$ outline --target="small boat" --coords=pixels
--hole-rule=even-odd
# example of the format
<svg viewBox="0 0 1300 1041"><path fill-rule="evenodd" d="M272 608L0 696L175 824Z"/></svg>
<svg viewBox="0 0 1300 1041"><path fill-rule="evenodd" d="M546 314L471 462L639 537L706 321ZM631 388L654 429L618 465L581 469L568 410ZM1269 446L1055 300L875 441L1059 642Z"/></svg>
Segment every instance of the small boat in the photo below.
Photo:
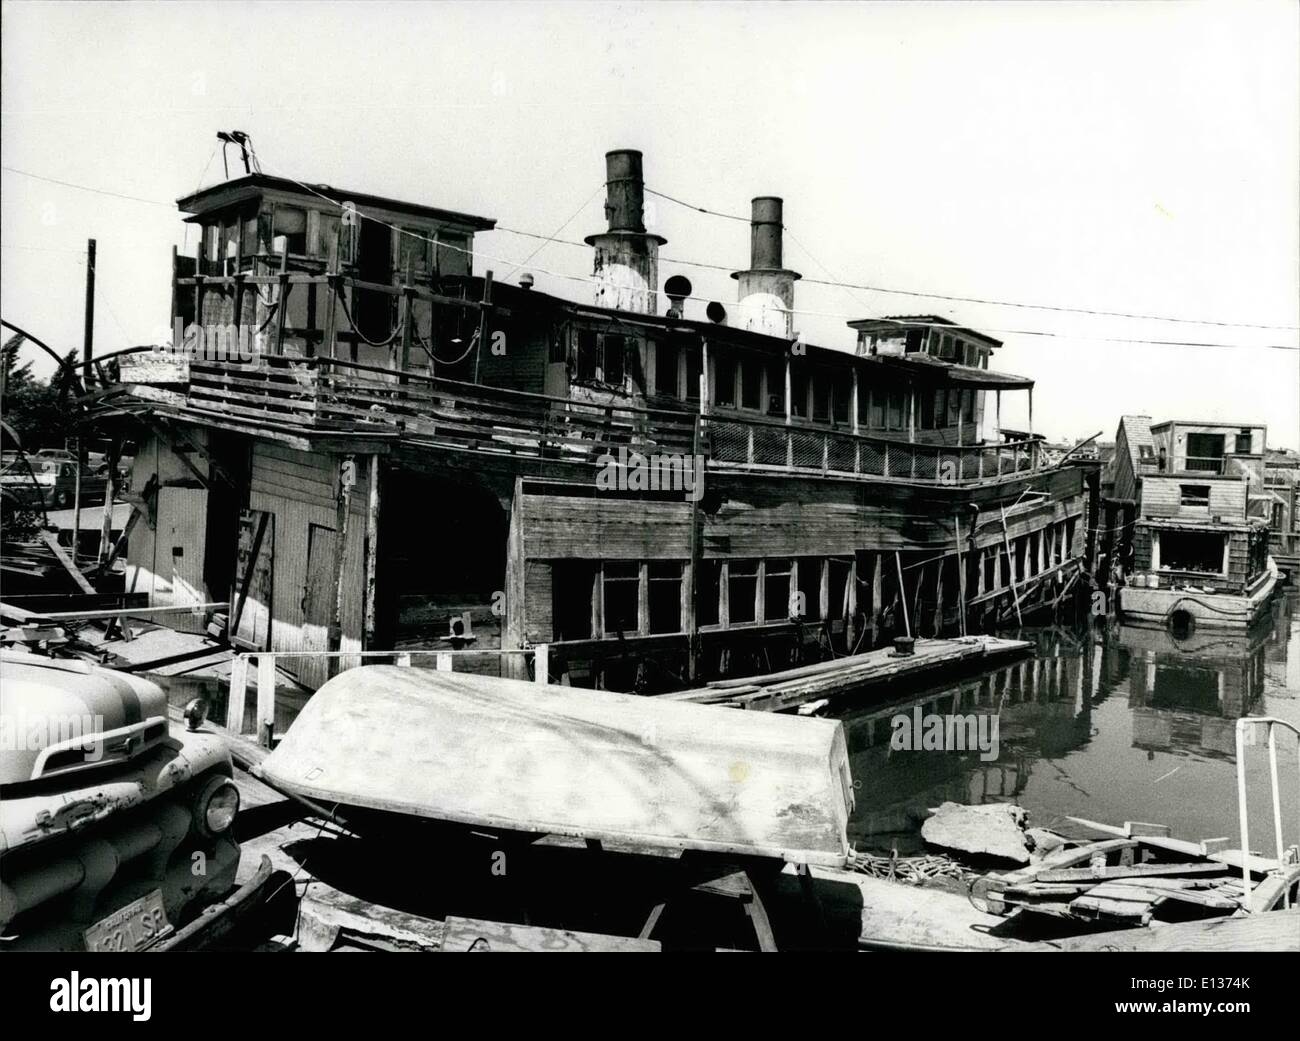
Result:
<svg viewBox="0 0 1300 1041"><path fill-rule="evenodd" d="M1271 567L1236 591L1211 590L1192 579L1171 580L1166 576L1134 576L1142 584L1131 584L1119 590L1119 609L1124 622L1169 627L1189 634L1199 628L1219 630L1244 631L1265 615L1278 583L1276 567Z"/></svg>
<svg viewBox="0 0 1300 1041"><path fill-rule="evenodd" d="M745 713L663 700L476 675L391 666L370 666L347 670L318 689L258 771L264 780L287 793L322 803L489 828L681 851L690 850L778 859L801 865L845 866L851 855L846 826L854 799L844 734L839 722L766 713Z"/></svg>

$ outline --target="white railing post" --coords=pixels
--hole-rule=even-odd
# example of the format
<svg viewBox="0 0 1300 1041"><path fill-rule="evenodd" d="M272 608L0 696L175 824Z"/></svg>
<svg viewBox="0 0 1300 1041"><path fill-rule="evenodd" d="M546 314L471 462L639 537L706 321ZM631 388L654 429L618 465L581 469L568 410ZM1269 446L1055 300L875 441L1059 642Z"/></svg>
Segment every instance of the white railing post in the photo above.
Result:
<svg viewBox="0 0 1300 1041"><path fill-rule="evenodd" d="M270 747L274 731L275 713L275 690L276 668L275 654L270 653L257 654L257 721L258 737L265 746Z"/></svg>
<svg viewBox="0 0 1300 1041"><path fill-rule="evenodd" d="M549 644L539 644L534 649L534 682L545 685L549 683Z"/></svg>
<svg viewBox="0 0 1300 1041"><path fill-rule="evenodd" d="M412 656L408 653L400 653L395 656L395 664L399 667L411 668L412 660Z"/></svg>
<svg viewBox="0 0 1300 1041"><path fill-rule="evenodd" d="M231 660L231 670L229 684L229 692L225 725L228 730L235 734L242 734L245 707L248 671L248 659L243 653L236 653Z"/></svg>
<svg viewBox="0 0 1300 1041"><path fill-rule="evenodd" d="M435 667L437 671L445 671L449 672L454 671L453 658L451 654L446 652L438 652L435 657Z"/></svg>

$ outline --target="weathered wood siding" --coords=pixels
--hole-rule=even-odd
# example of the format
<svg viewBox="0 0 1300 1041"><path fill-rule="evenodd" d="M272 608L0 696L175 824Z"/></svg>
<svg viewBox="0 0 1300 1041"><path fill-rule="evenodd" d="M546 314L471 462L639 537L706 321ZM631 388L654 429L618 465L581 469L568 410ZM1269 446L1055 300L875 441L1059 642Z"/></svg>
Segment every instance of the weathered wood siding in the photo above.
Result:
<svg viewBox="0 0 1300 1041"><path fill-rule="evenodd" d="M1142 477L1141 515L1152 517L1177 516L1191 519L1218 516L1237 518L1246 516L1247 486L1242 478L1223 478L1210 475L1183 474L1175 476L1148 474ZM1182 486L1208 486L1210 498L1208 509L1181 506Z"/></svg>
<svg viewBox="0 0 1300 1041"><path fill-rule="evenodd" d="M304 633L304 599L310 575L308 565L308 534L311 524L334 530L337 524L338 458L322 454L313 455L271 442L259 442L254 445L249 508L274 513L276 520L275 558L273 564L272 649L279 651L324 650L323 646L309 646ZM357 458L357 482L351 490L348 529L343 552L342 591L342 650L360 649L364 607L364 545L368 480L364 458ZM311 686L316 677L309 667L300 677ZM293 672L295 662L285 658L283 664Z"/></svg>

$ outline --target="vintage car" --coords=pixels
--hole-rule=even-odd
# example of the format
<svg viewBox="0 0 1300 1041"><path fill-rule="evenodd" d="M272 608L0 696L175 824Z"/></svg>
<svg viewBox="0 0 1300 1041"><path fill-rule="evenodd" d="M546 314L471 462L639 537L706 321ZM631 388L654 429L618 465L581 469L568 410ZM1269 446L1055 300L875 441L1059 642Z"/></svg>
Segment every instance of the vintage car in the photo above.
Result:
<svg viewBox="0 0 1300 1041"><path fill-rule="evenodd" d="M0 950L131 951L163 946L181 934L190 940L202 911L204 921L236 906L230 897L241 851L230 833L240 803L229 754L217 736L170 722L164 689L147 679L74 660L54 659L16 650L0 650ZM248 885L238 891L242 899L261 895ZM262 882L269 873L269 861L258 874Z"/></svg>

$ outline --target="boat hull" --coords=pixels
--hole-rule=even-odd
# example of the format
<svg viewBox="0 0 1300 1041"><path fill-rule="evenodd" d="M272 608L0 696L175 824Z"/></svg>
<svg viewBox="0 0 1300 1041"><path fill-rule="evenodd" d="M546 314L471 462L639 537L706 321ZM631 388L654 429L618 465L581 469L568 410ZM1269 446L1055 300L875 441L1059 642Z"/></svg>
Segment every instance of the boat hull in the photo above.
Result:
<svg viewBox="0 0 1300 1041"><path fill-rule="evenodd" d="M1247 595L1194 592L1185 590L1126 586L1119 591L1119 610L1124 622L1163 626L1167 625L1177 612L1186 612L1197 628L1232 630L1246 630L1266 613L1277 585L1276 575L1266 573Z"/></svg>

